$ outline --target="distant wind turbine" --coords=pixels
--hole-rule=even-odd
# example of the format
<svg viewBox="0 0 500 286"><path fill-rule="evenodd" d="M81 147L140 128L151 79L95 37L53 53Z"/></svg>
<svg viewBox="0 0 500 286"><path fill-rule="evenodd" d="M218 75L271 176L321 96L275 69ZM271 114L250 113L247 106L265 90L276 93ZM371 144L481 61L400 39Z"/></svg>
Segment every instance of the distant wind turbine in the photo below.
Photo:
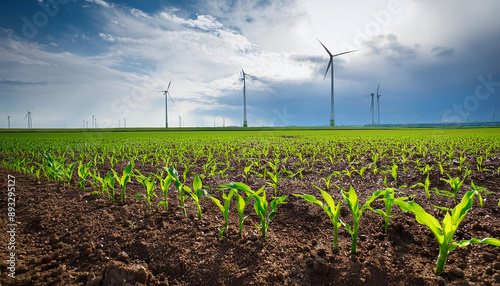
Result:
<svg viewBox="0 0 500 286"><path fill-rule="evenodd" d="M371 103L370 112L372 119L372 127L374 127L374 93L369 94L371 95Z"/></svg>
<svg viewBox="0 0 500 286"><path fill-rule="evenodd" d="M244 112L243 127L247 127L247 119L246 102L246 76L250 74L245 73L243 69L240 64L240 66L242 75L242 79L244 84L243 89L243 98Z"/></svg>
<svg viewBox="0 0 500 286"><path fill-rule="evenodd" d="M32 123L31 112L29 111L27 111L27 115L26 113L25 119L27 119L28 123L28 129L32 129Z"/></svg>
<svg viewBox="0 0 500 286"><path fill-rule="evenodd" d="M377 89L377 107L378 111L377 109L378 113L378 126L380 126L380 102L379 98L382 96L379 94L379 90L380 84L379 82Z"/></svg>
<svg viewBox="0 0 500 286"><path fill-rule="evenodd" d="M168 98L170 98L171 102L175 105L171 97L169 92L169 88L171 84L171 80L170 79L168 86L166 90L160 92L164 93L165 97L165 128L168 128Z"/></svg>
<svg viewBox="0 0 500 286"><path fill-rule="evenodd" d="M126 128L126 118L123 118L124 124L124 128Z"/></svg>
<svg viewBox="0 0 500 286"><path fill-rule="evenodd" d="M92 112L91 115L92 113L92 125L95 129L96 125L95 123L96 119L95 116Z"/></svg>
<svg viewBox="0 0 500 286"><path fill-rule="evenodd" d="M495 111L495 106L493 106L493 110L489 115L488 113L488 118L491 114L492 116L492 122L495 122L495 113L496 109Z"/></svg>
<svg viewBox="0 0 500 286"><path fill-rule="evenodd" d="M179 128L183 127L182 126L182 120L183 114L182 116L178 114L179 120Z"/></svg>
<svg viewBox="0 0 500 286"><path fill-rule="evenodd" d="M11 116L6 112L5 112L7 116L8 123L8 127L10 130L10 118Z"/></svg>
<svg viewBox="0 0 500 286"><path fill-rule="evenodd" d="M330 127L334 127L335 125L334 104L334 76L333 57L334 57L350 53L357 51L358 50L354 50L340 53L333 55L319 39L318 40L319 42L324 48L329 55L330 59L325 73L324 79L326 79L326 76L331 65L332 70L331 71L331 110L330 123Z"/></svg>

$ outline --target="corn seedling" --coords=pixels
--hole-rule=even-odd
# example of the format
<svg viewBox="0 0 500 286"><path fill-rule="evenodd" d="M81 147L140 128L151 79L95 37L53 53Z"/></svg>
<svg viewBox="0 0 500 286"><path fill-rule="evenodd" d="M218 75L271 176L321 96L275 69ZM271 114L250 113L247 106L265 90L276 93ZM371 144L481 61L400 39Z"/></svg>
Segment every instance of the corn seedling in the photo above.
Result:
<svg viewBox="0 0 500 286"><path fill-rule="evenodd" d="M178 195L176 195L180 202L180 206L185 217L186 215L187 217L187 213L186 211L184 201L190 196L184 192L183 183L181 183L179 179L177 169L176 171L175 167L171 166L167 170L169 174L173 179L174 180L174 184L178 192Z"/></svg>
<svg viewBox="0 0 500 286"><path fill-rule="evenodd" d="M484 187L476 186L475 185L471 179L471 189L477 191L478 197L480 204L481 208L483 208L483 200L481 194L483 191L486 194L492 194L492 192L486 190Z"/></svg>
<svg viewBox="0 0 500 286"><path fill-rule="evenodd" d="M396 188L397 188L397 175L398 167L396 163L394 161L391 169L391 174L394 179Z"/></svg>
<svg viewBox="0 0 500 286"><path fill-rule="evenodd" d="M104 178L103 183L107 186L103 189L107 192L109 202L110 201L115 202L115 181L116 179L111 172L108 172L106 177ZM109 192L108 186L111 190L111 195Z"/></svg>
<svg viewBox="0 0 500 286"><path fill-rule="evenodd" d="M351 167L354 172L358 173L358 174L361 178L361 179L364 183L363 175L364 171L368 168L364 167L363 167L359 170L358 170L353 167Z"/></svg>
<svg viewBox="0 0 500 286"><path fill-rule="evenodd" d="M338 253L339 250L338 245L338 229L342 223L341 221L339 224L339 217L341 201L340 199L337 205L329 193L313 185L315 187L320 190L322 196L325 202L324 203L316 199L313 195L309 195L303 194L302 195L294 194L294 196L301 197L307 201L318 205L326 212L332 223L334 228L333 253Z"/></svg>
<svg viewBox="0 0 500 286"><path fill-rule="evenodd" d="M196 205L198 214L198 218L201 222L202 218L202 213L200 204L200 200L202 196L203 195L207 195L206 190L205 192L202 188L202 184L201 180L199 176L195 176L194 180L193 181L193 189L192 189L185 185L183 187L184 191L186 191L193 199Z"/></svg>
<svg viewBox="0 0 500 286"><path fill-rule="evenodd" d="M354 189L351 184L350 188L350 192L346 193L342 190L341 191L342 196L347 203L348 207L351 211L353 218L353 223L352 227L346 223L340 222L345 226L352 237L351 252L353 255L356 251L358 232L359 222L361 218L363 210L369 208L370 203L374 201L379 195L373 195L368 198L366 203L359 209L359 204L358 197ZM382 210L375 210L371 209L375 212L383 216L386 216Z"/></svg>
<svg viewBox="0 0 500 286"><path fill-rule="evenodd" d="M87 178L90 174L90 168L92 163L90 160L87 164L83 164L83 161L80 161L78 167L77 171L79 176L81 180L78 183L80 186L82 193L85 189L85 182L88 182Z"/></svg>
<svg viewBox="0 0 500 286"><path fill-rule="evenodd" d="M247 216L244 216L244 210L246 206L255 195L259 195L264 189L264 186L260 188L257 192L253 192L248 186L242 183L234 183L230 185L219 185L224 188L229 188L235 191L237 208L238 216L239 231L238 232L240 238L241 236L243 223ZM242 191L246 193L247 198L245 200L237 191Z"/></svg>
<svg viewBox="0 0 500 286"><path fill-rule="evenodd" d="M331 177L323 178L321 179L325 182L326 188L329 192L330 188L330 186L331 178L333 177L329 176Z"/></svg>
<svg viewBox="0 0 500 286"><path fill-rule="evenodd" d="M172 176L170 176L167 172L167 175L164 179L163 176L163 172L162 175L156 175L160 183L160 187L162 191L164 200L159 202L157 207L164 206L165 211L168 211L168 189L173 179Z"/></svg>
<svg viewBox="0 0 500 286"><path fill-rule="evenodd" d="M245 183L248 183L248 178L251 171L251 169L254 164L253 163L245 167L244 168L244 173L242 174L237 175L239 176L243 176L245 179Z"/></svg>
<svg viewBox="0 0 500 286"><path fill-rule="evenodd" d="M278 179L280 174L279 172L277 173L268 172L269 177L271 178L271 182L269 183L270 182L266 183L274 188L274 193L275 197L277 193L277 189Z"/></svg>
<svg viewBox="0 0 500 286"><path fill-rule="evenodd" d="M460 223L464 218L468 210L472 209L473 197L479 193L475 189L465 194L460 204L451 210L451 214L447 212L441 224L436 218L435 218L424 210L420 205L412 201L406 202L400 198L391 200L400 207L402 211L410 211L415 215L417 222L428 227L436 238L439 245L439 253L435 274L440 276L444 271L444 267L449 253L457 247L463 247L468 245L471 243L484 243L500 247L500 240L492 238L485 238L481 240L477 239L463 240L459 242L452 242L453 237Z"/></svg>
<svg viewBox="0 0 500 286"><path fill-rule="evenodd" d="M221 240L225 231L227 230L228 226L228 217L229 211L230 201L233 195L235 194L236 190L234 189L230 189L229 193L225 194L223 188L222 191L222 198L225 204L221 204L221 201L207 193L207 196L218 206L221 211L223 215L224 220L224 224L220 232L219 233L219 240Z"/></svg>
<svg viewBox="0 0 500 286"><path fill-rule="evenodd" d="M270 202L271 210L268 216L269 208L268 210L269 205L266 198L266 193L263 189L262 196L254 195L254 208L261 221L260 225L255 225L260 231L263 239L265 242L267 230L271 221L272 221L276 213L277 209L277 204L283 204L287 202L284 202L288 196L286 195L276 198Z"/></svg>
<svg viewBox="0 0 500 286"><path fill-rule="evenodd" d="M412 188L416 188L414 187L418 186L424 187L424 189L428 198L429 199L430 199L429 184L430 186L429 174L427 174L427 176L424 182L425 183L418 183L412 186L410 187Z"/></svg>
<svg viewBox="0 0 500 286"><path fill-rule="evenodd" d="M435 189L437 194L439 195L448 197L453 198L456 202L457 200L458 189L461 187L465 179L460 180L460 178L458 177L454 179L453 180L449 174L446 175L450 178L448 180L444 179L440 179L448 183L453 190L453 193L445 190L441 190Z"/></svg>
<svg viewBox="0 0 500 286"><path fill-rule="evenodd" d="M142 183L146 190L146 194L136 194L135 197L139 199L146 199L146 203L148 208L151 208L151 197L153 196L157 196L155 192L155 178L152 173L150 176L143 178L141 183Z"/></svg>
<svg viewBox="0 0 500 286"><path fill-rule="evenodd" d="M124 204L126 199L126 195L125 191L126 189L126 185L130 182L132 170L132 165L129 163L123 171L122 174L122 176L118 176L118 174L113 169L112 171L121 188L122 191L121 195L122 203Z"/></svg>

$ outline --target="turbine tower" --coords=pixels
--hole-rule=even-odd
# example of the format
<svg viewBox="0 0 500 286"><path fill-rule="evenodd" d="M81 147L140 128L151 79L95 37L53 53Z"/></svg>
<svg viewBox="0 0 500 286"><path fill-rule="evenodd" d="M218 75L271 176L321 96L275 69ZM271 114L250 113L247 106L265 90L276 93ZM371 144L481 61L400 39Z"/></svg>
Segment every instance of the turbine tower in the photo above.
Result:
<svg viewBox="0 0 500 286"><path fill-rule="evenodd" d="M250 74L246 74L241 66L242 79L244 84L243 87L243 98L244 112L244 116L243 127L247 127L247 119L246 102L246 76Z"/></svg>
<svg viewBox="0 0 500 286"><path fill-rule="evenodd" d="M380 101L379 99L382 95L379 94L379 90L380 84L379 82L377 89L377 100L378 122L378 126L380 126Z"/></svg>
<svg viewBox="0 0 500 286"><path fill-rule="evenodd" d="M28 129L32 129L32 123L31 112L29 111L27 111L27 115L26 113L25 119L27 119L28 125Z"/></svg>
<svg viewBox="0 0 500 286"><path fill-rule="evenodd" d="M372 118L372 122L371 126L374 127L374 93L371 93L371 102L370 113Z"/></svg>
<svg viewBox="0 0 500 286"><path fill-rule="evenodd" d="M324 48L329 55L330 59L325 73L324 79L326 79L326 76L331 65L332 68L331 73L331 108L330 123L330 127L334 127L335 125L334 104L334 74L333 59L334 57L350 53L357 51L358 50L354 50L340 53L336 54L335 55L330 52L322 42L318 40L319 42Z"/></svg>
<svg viewBox="0 0 500 286"><path fill-rule="evenodd" d="M495 107L493 104L493 111L489 114L488 115L488 116L492 115L492 122L495 122Z"/></svg>
<svg viewBox="0 0 500 286"><path fill-rule="evenodd" d="M7 116L8 124L8 129L10 129L10 118L11 116L6 112L5 112Z"/></svg>
<svg viewBox="0 0 500 286"><path fill-rule="evenodd" d="M182 120L183 114L182 116L178 114L179 120L179 128L183 127L182 126Z"/></svg>
<svg viewBox="0 0 500 286"><path fill-rule="evenodd" d="M91 113L92 115L92 125L94 129L96 126L95 122L96 120L96 119L93 113Z"/></svg>
<svg viewBox="0 0 500 286"><path fill-rule="evenodd" d="M169 92L169 88L171 84L171 80L170 79L168 86L166 90L160 92L164 93L165 97L165 128L168 128L168 98L170 98L171 102L175 105L171 97Z"/></svg>

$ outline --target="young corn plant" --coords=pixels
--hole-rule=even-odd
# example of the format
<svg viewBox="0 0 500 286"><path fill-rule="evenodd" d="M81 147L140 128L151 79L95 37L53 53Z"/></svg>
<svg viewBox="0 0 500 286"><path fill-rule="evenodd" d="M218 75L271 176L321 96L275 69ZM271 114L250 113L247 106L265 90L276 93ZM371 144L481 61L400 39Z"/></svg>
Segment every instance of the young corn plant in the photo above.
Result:
<svg viewBox="0 0 500 286"><path fill-rule="evenodd" d="M176 171L175 167L171 166L167 170L169 174L172 178L174 180L174 184L178 192L178 195L176 195L180 202L180 206L185 217L187 214L185 207L185 200L190 196L184 192L183 183L180 182L177 170Z"/></svg>
<svg viewBox="0 0 500 286"><path fill-rule="evenodd" d="M272 221L277 211L277 204L285 204L285 201L288 196L284 195L273 200L272 200L270 204L267 201L266 196L266 192L262 189L262 196L254 195L254 208L261 221L260 225L255 225L261 233L261 237L265 242L267 230L271 221ZM271 211L269 213L269 205L271 206Z"/></svg>
<svg viewBox="0 0 500 286"><path fill-rule="evenodd" d="M448 197L453 198L456 202L457 200L458 189L461 187L465 179L460 180L459 176L453 179L451 177L448 173L447 175L449 179L448 180L444 179L441 179L444 181L448 183L453 190L453 193L445 190L441 190L435 189L436 193L439 195Z"/></svg>
<svg viewBox="0 0 500 286"><path fill-rule="evenodd" d="M125 189L126 191L126 185L130 182L132 170L132 165L129 163L123 171L122 174L122 176L120 176L115 172L117 171L112 170L113 173L120 186L122 191L121 196L122 204L125 204L126 196Z"/></svg>
<svg viewBox="0 0 500 286"><path fill-rule="evenodd" d="M155 176L157 177L160 183L160 187L162 191L164 200L159 202L157 207L164 206L165 211L168 211L168 189L173 179L172 176L170 176L167 172L167 175L164 179L163 177L163 173L160 175L156 174Z"/></svg>
<svg viewBox="0 0 500 286"><path fill-rule="evenodd" d="M344 224L340 221L339 223L339 217L341 201L340 199L337 205L330 194L318 187L313 185L315 187L320 190L322 196L325 202L324 203L316 199L313 195L309 195L303 194L302 195L294 194L294 196L301 197L307 201L318 205L326 212L332 223L334 228L333 253L339 253L338 242L338 230L341 224Z"/></svg>
<svg viewBox="0 0 500 286"><path fill-rule="evenodd" d="M244 210L246 206L255 195L259 195L264 189L265 186L261 187L257 192L253 192L248 186L242 183L234 183L230 185L221 185L218 187L229 188L235 191L237 208L238 216L238 221L239 229L238 234L240 238L241 236L244 220L249 216L244 216ZM237 191L242 191L246 193L247 198L245 200Z"/></svg>
<svg viewBox="0 0 500 286"><path fill-rule="evenodd" d="M275 173L269 172L267 172L270 178L271 178L271 182L266 183L274 188L274 194L276 197L277 192L277 188L278 180L280 173L280 172Z"/></svg>
<svg viewBox="0 0 500 286"><path fill-rule="evenodd" d="M434 217L428 213L419 205L413 201L407 202L406 201L399 199L390 199L405 212L410 211L415 215L417 222L428 227L436 238L439 245L439 255L437 260L437 264L435 272L436 275L441 275L444 271L445 264L449 253L457 247L464 247L472 243L481 243L488 244L500 247L500 240L492 238L462 240L458 242L452 242L453 237L461 222L467 213L472 207L474 196L478 194L478 191L473 190L466 193L460 203L456 207L451 210L451 214L447 212L441 224L435 217Z"/></svg>
<svg viewBox="0 0 500 286"><path fill-rule="evenodd" d="M398 167L396 163L394 161L392 166L391 173L391 174L394 179L395 183L395 187L397 188L397 175Z"/></svg>
<svg viewBox="0 0 500 286"><path fill-rule="evenodd" d="M219 233L219 240L222 240L224 233L228 228L228 219L230 203L232 196L236 193L236 189L230 189L229 193L228 194L224 193L224 191L222 188L222 198L224 202L224 204L221 203L221 201L207 193L207 196L218 206L221 211L223 215L224 220L224 224L222 228Z"/></svg>
<svg viewBox="0 0 500 286"><path fill-rule="evenodd" d="M483 208L484 207L483 202L482 196L481 194L482 192L486 194L491 194L494 192L487 191L484 187L476 186L475 185L471 179L471 189L477 191L478 197L480 204L481 208Z"/></svg>
<svg viewBox="0 0 500 286"><path fill-rule="evenodd" d="M106 186L103 191L105 190L107 192L108 200L114 202L115 202L115 182L116 178L117 177L113 176L112 172L108 172L106 176L103 180L102 184ZM109 192L109 189L111 189L111 192Z"/></svg>
<svg viewBox="0 0 500 286"><path fill-rule="evenodd" d="M361 178L361 179L364 183L363 175L364 173L367 168L365 167L363 167L359 170L358 170L353 167L351 167L353 172L359 173L358 174Z"/></svg>
<svg viewBox="0 0 500 286"><path fill-rule="evenodd" d="M430 184L429 175L428 173L427 176L424 182L425 183L418 183L410 187L412 188L416 188L414 187L419 186L424 187L424 189L428 198L429 199L430 199L430 195L429 188Z"/></svg>
<svg viewBox="0 0 500 286"><path fill-rule="evenodd" d="M148 208L151 208L151 197L153 196L157 197L156 193L155 192L155 178L152 173L151 175L141 180L143 181L141 182L146 189L146 193L144 194L136 194L135 197L139 199L146 199L146 203Z"/></svg>
<svg viewBox="0 0 500 286"><path fill-rule="evenodd" d="M364 209L370 208L370 204L380 195L373 195L368 198L366 203L360 208L359 205L358 197L352 185L351 184L349 193L345 193L344 190L341 190L341 194L343 198L347 203L348 207L351 211L353 218L353 223L352 227L345 223L341 222L347 229L350 234L352 238L351 251L352 254L356 253L358 233L359 222L361 218ZM375 212L383 216L386 216L382 210L375 210L371 209Z"/></svg>
<svg viewBox="0 0 500 286"><path fill-rule="evenodd" d="M202 218L202 213L201 209L200 202L202 195L207 195L207 192L202 189L202 182L199 176L198 175L194 177L193 184L193 189L192 189L185 185L183 187L184 191L188 193L193 199L196 205L198 214L198 218L201 222Z"/></svg>
<svg viewBox="0 0 500 286"><path fill-rule="evenodd" d="M87 177L91 174L90 170L91 164L92 166L92 161L90 161L86 164L83 163L83 161L80 161L77 169L78 175L81 180L79 181L78 182L78 183L80 186L82 192L85 191L85 182L89 182L87 179Z"/></svg>

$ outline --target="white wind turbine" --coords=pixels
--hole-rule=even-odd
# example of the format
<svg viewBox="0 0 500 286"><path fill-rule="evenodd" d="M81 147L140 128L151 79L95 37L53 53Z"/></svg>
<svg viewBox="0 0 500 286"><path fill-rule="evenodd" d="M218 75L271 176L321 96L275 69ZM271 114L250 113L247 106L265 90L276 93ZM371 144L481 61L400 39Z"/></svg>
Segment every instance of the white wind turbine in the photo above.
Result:
<svg viewBox="0 0 500 286"><path fill-rule="evenodd" d="M182 123L182 119L184 115L184 113L182 116L178 114L179 120L179 128L181 128L183 124Z"/></svg>
<svg viewBox="0 0 500 286"><path fill-rule="evenodd" d="M165 97L165 128L168 128L168 98L170 98L171 102L175 105L171 97L169 92L169 88L171 84L171 80L170 79L168 86L166 90L160 92L164 93Z"/></svg>
<svg viewBox="0 0 500 286"><path fill-rule="evenodd" d="M27 119L28 123L28 129L32 129L32 123L31 112L29 111L27 111L27 115L26 113L25 119Z"/></svg>
<svg viewBox="0 0 500 286"><path fill-rule="evenodd" d="M325 73L324 79L326 79L326 76L331 65L332 70L331 71L331 108L330 123L330 127L334 127L335 125L334 103L334 76L333 57L334 57L350 53L357 51L358 50L354 50L340 53L336 54L335 55L330 52L322 42L318 40L320 43L324 48L329 55L330 59Z"/></svg>
<svg viewBox="0 0 500 286"><path fill-rule="evenodd" d="M372 123L371 125L373 128L374 124L374 93L369 94L371 95L371 101L370 112L372 119Z"/></svg>
<svg viewBox="0 0 500 286"><path fill-rule="evenodd" d="M5 112L7 116L8 124L8 129L10 129L10 118L11 116L6 112Z"/></svg>
<svg viewBox="0 0 500 286"><path fill-rule="evenodd" d="M495 122L495 112L496 114L495 110L496 112L495 107L493 104L493 110L489 115L488 113L488 118L491 114L492 116L492 122Z"/></svg>
<svg viewBox="0 0 500 286"><path fill-rule="evenodd" d="M246 102L246 76L250 74L245 73L243 69L240 64L242 79L244 84L243 87L243 96L244 114L243 123L243 127L247 127L247 119Z"/></svg>
<svg viewBox="0 0 500 286"><path fill-rule="evenodd" d="M377 89L377 100L378 122L378 126L380 126L380 101L379 99L382 95L379 94L379 90L380 84L379 82Z"/></svg>

